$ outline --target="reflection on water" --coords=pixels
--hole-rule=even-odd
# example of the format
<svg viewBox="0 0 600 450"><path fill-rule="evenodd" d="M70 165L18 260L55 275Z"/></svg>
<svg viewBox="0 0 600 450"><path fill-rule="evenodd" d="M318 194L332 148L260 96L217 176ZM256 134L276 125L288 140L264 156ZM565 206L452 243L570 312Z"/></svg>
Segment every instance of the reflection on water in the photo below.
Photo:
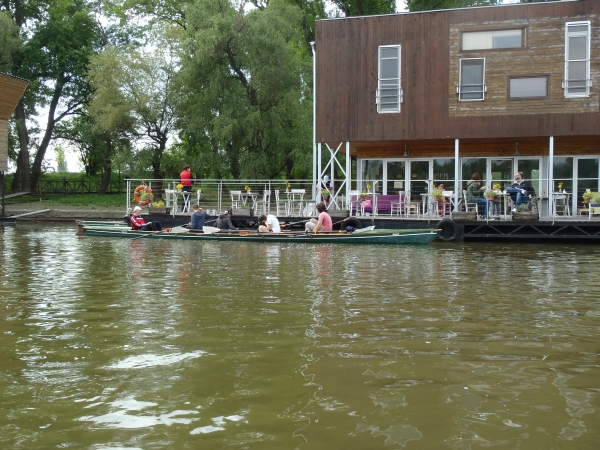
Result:
<svg viewBox="0 0 600 450"><path fill-rule="evenodd" d="M21 225L0 229L0 361L0 447L15 449L46 448L295 448L328 449L423 448L474 449L481 448L594 449L600 437L599 280L596 274L600 255L594 246L514 244L436 244L426 247L356 246L166 242L75 237L73 227Z"/></svg>

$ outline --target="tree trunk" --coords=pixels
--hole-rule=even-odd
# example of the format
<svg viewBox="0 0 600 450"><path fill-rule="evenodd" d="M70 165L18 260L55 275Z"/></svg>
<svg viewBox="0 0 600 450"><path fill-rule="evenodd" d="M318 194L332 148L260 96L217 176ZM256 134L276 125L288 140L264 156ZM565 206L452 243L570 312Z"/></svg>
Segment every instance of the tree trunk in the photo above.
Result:
<svg viewBox="0 0 600 450"><path fill-rule="evenodd" d="M12 186L12 192L22 192L30 187L29 139L24 108L23 99L21 99L16 108L15 113L17 120L17 130L19 141L19 152L16 163L16 171Z"/></svg>
<svg viewBox="0 0 600 450"><path fill-rule="evenodd" d="M109 186L112 172L112 155L113 145L110 136L105 139L106 151L105 158L103 167L102 172L101 182L99 188L97 192L99 194L105 194Z"/></svg>
<svg viewBox="0 0 600 450"><path fill-rule="evenodd" d="M56 123L55 116L56 109L64 86L64 81L58 79L49 107L47 123L46 129L43 138L37 151L34 160L31 172L31 190L34 191L37 184L41 178L41 170L46 151L51 140L53 131Z"/></svg>

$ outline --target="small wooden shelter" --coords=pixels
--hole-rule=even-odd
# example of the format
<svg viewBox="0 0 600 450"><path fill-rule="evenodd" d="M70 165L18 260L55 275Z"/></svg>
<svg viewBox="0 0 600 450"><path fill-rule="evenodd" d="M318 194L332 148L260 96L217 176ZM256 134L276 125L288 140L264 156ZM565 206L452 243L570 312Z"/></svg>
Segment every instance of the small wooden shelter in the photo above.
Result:
<svg viewBox="0 0 600 450"><path fill-rule="evenodd" d="M8 168L8 121L22 97L28 85L29 81L5 74L0 73L0 172L2 188L2 215L4 215L4 201L5 193L4 174Z"/></svg>

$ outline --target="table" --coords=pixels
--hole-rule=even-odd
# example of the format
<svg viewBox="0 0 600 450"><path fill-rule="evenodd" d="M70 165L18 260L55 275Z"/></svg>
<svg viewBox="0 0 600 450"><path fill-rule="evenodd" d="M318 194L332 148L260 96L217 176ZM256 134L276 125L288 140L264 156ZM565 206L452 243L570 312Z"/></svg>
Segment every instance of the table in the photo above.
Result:
<svg viewBox="0 0 600 450"><path fill-rule="evenodd" d="M181 209L181 213L185 213L190 211L190 202L191 192L183 191L175 191L173 195L173 205L172 212L173 216L179 212L179 208L178 199L181 196L183 200L183 208Z"/></svg>
<svg viewBox="0 0 600 450"><path fill-rule="evenodd" d="M242 203L246 206L248 199L252 199L252 208L255 209L256 202L258 198L259 194L258 192L246 191L245 191L241 193Z"/></svg>
<svg viewBox="0 0 600 450"><path fill-rule="evenodd" d="M305 193L305 189L293 189L289 191L286 191L287 198L287 202L288 208L287 206L288 215L292 215L294 212L296 207L298 207L298 215L300 216L302 212L303 200Z"/></svg>

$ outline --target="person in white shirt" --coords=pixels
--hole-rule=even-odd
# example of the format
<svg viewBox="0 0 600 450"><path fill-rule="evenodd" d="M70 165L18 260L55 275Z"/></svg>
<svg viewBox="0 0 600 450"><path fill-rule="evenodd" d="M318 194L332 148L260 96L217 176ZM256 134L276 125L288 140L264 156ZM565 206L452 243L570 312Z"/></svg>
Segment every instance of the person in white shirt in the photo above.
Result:
<svg viewBox="0 0 600 450"><path fill-rule="evenodd" d="M282 231L278 219L274 215L270 214L268 215L262 215L259 219L259 227L258 232L274 232L278 233Z"/></svg>

